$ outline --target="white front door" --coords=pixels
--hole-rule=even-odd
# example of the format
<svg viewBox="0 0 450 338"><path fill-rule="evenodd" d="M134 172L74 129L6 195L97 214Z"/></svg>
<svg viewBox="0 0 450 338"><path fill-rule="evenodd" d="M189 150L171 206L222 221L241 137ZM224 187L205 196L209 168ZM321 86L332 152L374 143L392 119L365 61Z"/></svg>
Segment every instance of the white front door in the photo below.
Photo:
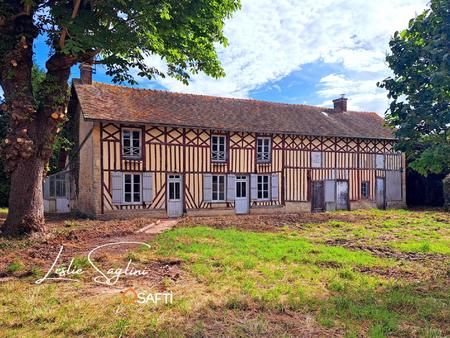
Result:
<svg viewBox="0 0 450 338"><path fill-rule="evenodd" d="M235 213L238 214L248 214L249 212L249 197L248 190L249 192L248 176L242 175L237 175L236 178L236 188L235 195L236 193L235 202Z"/></svg>
<svg viewBox="0 0 450 338"><path fill-rule="evenodd" d="M183 215L183 197L182 180L182 176L178 174L169 174L167 182L167 211L168 217L178 217Z"/></svg>
<svg viewBox="0 0 450 338"><path fill-rule="evenodd" d="M337 181L336 184L336 209L339 210L348 210L349 187L348 181Z"/></svg>

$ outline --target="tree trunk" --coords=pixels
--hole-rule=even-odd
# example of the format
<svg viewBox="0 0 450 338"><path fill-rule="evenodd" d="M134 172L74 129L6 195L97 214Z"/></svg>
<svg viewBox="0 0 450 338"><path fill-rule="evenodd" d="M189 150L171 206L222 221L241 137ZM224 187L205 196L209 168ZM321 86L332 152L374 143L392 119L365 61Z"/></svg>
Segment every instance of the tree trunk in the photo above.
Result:
<svg viewBox="0 0 450 338"><path fill-rule="evenodd" d="M35 232L40 232L44 231L44 214L42 190L42 186L45 163L40 159L34 157L30 159L19 161L16 168L11 174L11 184L9 202L9 212L6 220L2 228L2 235L10 237L18 237Z"/></svg>
<svg viewBox="0 0 450 338"><path fill-rule="evenodd" d="M78 62L90 61L99 51L94 50L77 55L69 55L62 52L56 43L54 53L46 62L47 73L41 84L35 89L32 82L33 50L33 43L39 32L33 21L33 12L22 2L11 2L9 17L3 18L0 12L0 19L4 19L0 26L0 34L2 41L0 45L0 85L3 89L5 101L3 109L9 114L9 126L7 134L0 147L6 170L11 175L11 185L9 201L9 211L6 222L1 228L1 234L9 236L21 236L35 232L44 232L44 221L42 183L46 165L52 155L52 147L59 129L67 119L65 111L68 100L68 82L71 67Z"/></svg>

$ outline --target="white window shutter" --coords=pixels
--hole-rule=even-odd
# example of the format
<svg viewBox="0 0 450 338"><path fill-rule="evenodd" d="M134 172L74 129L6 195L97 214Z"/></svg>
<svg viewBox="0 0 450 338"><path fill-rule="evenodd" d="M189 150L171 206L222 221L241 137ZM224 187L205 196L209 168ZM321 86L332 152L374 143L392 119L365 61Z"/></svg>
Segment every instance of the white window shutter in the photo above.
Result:
<svg viewBox="0 0 450 338"><path fill-rule="evenodd" d="M114 204L118 204L122 203L123 197L123 173L121 172L111 172L111 183L112 203Z"/></svg>
<svg viewBox="0 0 450 338"><path fill-rule="evenodd" d="M143 190L142 188L143 194L143 202L147 204L151 204L153 199L153 173L148 172L144 172L143 175Z"/></svg>
<svg viewBox="0 0 450 338"><path fill-rule="evenodd" d="M278 194L279 186L279 177L278 173L273 173L271 176L271 197L272 201L278 201L278 197L279 193Z"/></svg>
<svg viewBox="0 0 450 338"><path fill-rule="evenodd" d="M227 176L227 202L234 202L235 200L235 192L236 180L236 176L233 174L231 174Z"/></svg>
<svg viewBox="0 0 450 338"><path fill-rule="evenodd" d="M384 169L385 167L385 159L384 154L376 154L376 166L375 164L376 169Z"/></svg>
<svg viewBox="0 0 450 338"><path fill-rule="evenodd" d="M210 174L204 174L203 177L203 200L208 203L212 201L212 175Z"/></svg>
<svg viewBox="0 0 450 338"><path fill-rule="evenodd" d="M258 199L257 182L257 175L255 174L251 174L250 180L251 194L251 200L253 201L257 201Z"/></svg>

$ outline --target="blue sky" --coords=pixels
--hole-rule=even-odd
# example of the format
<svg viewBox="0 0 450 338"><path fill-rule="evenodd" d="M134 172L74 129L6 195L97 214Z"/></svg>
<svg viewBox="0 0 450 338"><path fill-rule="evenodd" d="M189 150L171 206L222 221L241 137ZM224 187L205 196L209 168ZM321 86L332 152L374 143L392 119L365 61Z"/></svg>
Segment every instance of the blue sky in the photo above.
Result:
<svg viewBox="0 0 450 338"><path fill-rule="evenodd" d="M230 42L228 48L218 47L219 56L227 75L222 79L216 80L201 74L193 76L189 87L173 79L139 80L139 87L165 89L172 91L232 97L244 97L270 101L330 106L331 100L344 93L348 96L350 109L378 112L382 116L389 105L385 91L376 87L376 83L391 74L384 60L390 38L395 31L406 28L409 20L426 8L428 0L276 0L242 0L242 9L226 22L224 32ZM36 42L36 62L42 66L49 54L42 38ZM166 63L157 56L147 58L148 63L164 69ZM110 82L103 69L98 68L93 80L104 82ZM71 75L78 78L78 70L75 66Z"/></svg>

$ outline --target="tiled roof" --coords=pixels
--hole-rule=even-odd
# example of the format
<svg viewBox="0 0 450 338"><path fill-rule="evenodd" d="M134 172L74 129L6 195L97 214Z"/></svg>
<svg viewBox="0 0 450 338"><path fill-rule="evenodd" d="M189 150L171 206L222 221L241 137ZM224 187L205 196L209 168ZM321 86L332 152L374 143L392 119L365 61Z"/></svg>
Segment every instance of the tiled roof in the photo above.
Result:
<svg viewBox="0 0 450 338"><path fill-rule="evenodd" d="M390 139L395 138L390 130L383 126L383 119L375 113L349 111L342 113L337 113L332 109L306 105L275 103L262 101L176 93L158 90L138 89L95 82L90 85L74 80L74 86L84 117L89 120L96 120L137 124L146 124L190 127L234 131L243 131L263 133L277 133L309 135Z"/></svg>

